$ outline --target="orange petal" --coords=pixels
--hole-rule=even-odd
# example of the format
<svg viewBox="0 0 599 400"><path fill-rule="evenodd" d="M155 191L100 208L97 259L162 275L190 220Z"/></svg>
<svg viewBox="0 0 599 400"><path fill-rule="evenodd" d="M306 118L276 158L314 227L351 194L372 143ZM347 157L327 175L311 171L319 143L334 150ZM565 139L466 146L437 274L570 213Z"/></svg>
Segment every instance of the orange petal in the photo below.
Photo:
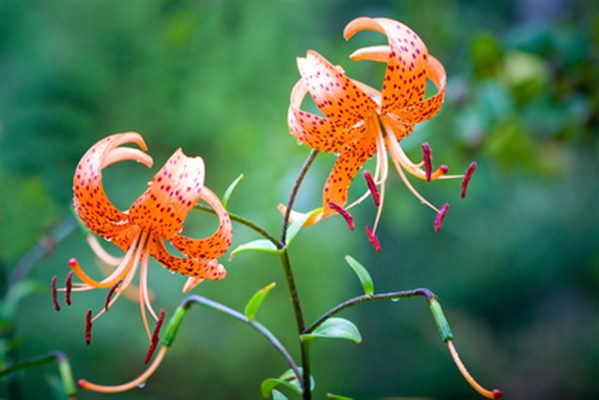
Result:
<svg viewBox="0 0 599 400"><path fill-rule="evenodd" d="M377 106L374 101L348 78L323 57L315 51L308 51L306 58L298 58L297 63L304 82L314 101L317 106L335 126L348 128L353 126L358 120L363 120L370 116Z"/></svg>
<svg viewBox="0 0 599 400"><path fill-rule="evenodd" d="M340 152L352 137L349 133L349 130L342 127L337 127L329 120L301 110L302 101L308 91L302 80L297 82L292 91L288 116L289 132L301 142L312 148L322 151L329 152Z"/></svg>
<svg viewBox="0 0 599 400"><path fill-rule="evenodd" d="M231 245L233 232L230 219L226 211L217 196L204 186L201 193L201 198L207 202L218 215L220 223L216 232L206 239L196 240L178 234L171 239L172 244L179 250L190 257L214 259L224 254Z"/></svg>
<svg viewBox="0 0 599 400"><path fill-rule="evenodd" d="M135 202L131 207L129 213L129 218L132 223L149 229L168 240L182 230L183 222L189 212L200 197L204 181L204 163L201 157L187 158L179 148L169 159L149 184L148 188Z"/></svg>
<svg viewBox="0 0 599 400"><path fill-rule="evenodd" d="M144 151L148 150L142 137L137 133L129 132L109 136L92 146L84 155L78 165L75 173L73 186L74 192L74 207L83 224L93 232L106 238L110 238L117 233L122 231L128 218L126 214L116 208L107 197L104 191L102 183L102 169L106 166L118 161L132 159L139 161L149 167L152 165L152 158L136 149L122 150L117 147L126 143L135 143Z"/></svg>
<svg viewBox="0 0 599 400"><path fill-rule="evenodd" d="M326 217L336 212L329 207L329 203L333 202L341 206L346 205L348 194L348 188L355 176L362 166L367 161L376 153L376 136L373 134L374 130L369 124L376 123L376 119L370 119L361 129L361 136L353 143L347 146L338 158L331 173L328 178L323 191L323 217Z"/></svg>
<svg viewBox="0 0 599 400"><path fill-rule="evenodd" d="M171 255L164 246L163 239L153 236L150 250L150 254L157 260L167 268L172 271L188 276L212 280L219 280L225 278L226 274L225 268L215 260L211 259L192 258L192 257L181 258Z"/></svg>
<svg viewBox="0 0 599 400"><path fill-rule="evenodd" d="M390 51L387 63L387 68L382 88L383 100L381 112L384 114L394 109L402 109L415 103L419 103L423 99L426 88L428 50L423 42L411 29L396 21L384 18L374 18L362 17L349 22L344 31L344 37L348 39L358 32L364 30L373 30L385 34L388 40Z"/></svg>

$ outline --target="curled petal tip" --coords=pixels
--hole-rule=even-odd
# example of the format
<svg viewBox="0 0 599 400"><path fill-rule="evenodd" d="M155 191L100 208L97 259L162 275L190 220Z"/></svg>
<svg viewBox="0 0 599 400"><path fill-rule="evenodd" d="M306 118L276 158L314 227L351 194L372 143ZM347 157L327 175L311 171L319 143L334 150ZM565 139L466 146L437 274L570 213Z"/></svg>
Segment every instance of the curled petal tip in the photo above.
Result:
<svg viewBox="0 0 599 400"><path fill-rule="evenodd" d="M435 232L439 232L441 228L448 209L450 204L446 203L439 209L439 211L435 219L434 226L434 228Z"/></svg>
<svg viewBox="0 0 599 400"><path fill-rule="evenodd" d="M466 197L467 189L470 181L473 174L476 169L477 165L476 161L473 161L469 166L464 176L461 187L461 196L463 200Z"/></svg>
<svg viewBox="0 0 599 400"><path fill-rule="evenodd" d="M493 389L492 392L494 400L495 399L499 399L503 397L503 392L501 390L497 389Z"/></svg>

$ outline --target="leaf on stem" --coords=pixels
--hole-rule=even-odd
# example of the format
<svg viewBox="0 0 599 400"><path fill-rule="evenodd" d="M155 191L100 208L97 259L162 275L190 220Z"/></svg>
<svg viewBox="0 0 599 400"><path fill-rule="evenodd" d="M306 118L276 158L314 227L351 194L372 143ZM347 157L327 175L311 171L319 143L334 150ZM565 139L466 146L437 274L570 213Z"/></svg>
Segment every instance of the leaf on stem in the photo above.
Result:
<svg viewBox="0 0 599 400"><path fill-rule="evenodd" d="M318 208L304 214L297 214L299 215L289 227L286 234L286 247L290 247L289 246L295 237L299 232L302 228L305 222L313 216L321 212L322 212L322 208Z"/></svg>
<svg viewBox="0 0 599 400"><path fill-rule="evenodd" d="M279 398L286 399L286 397L276 397L279 396L284 396L284 394L279 391L274 389L277 385L282 385L288 388L294 392L301 395L302 391L301 385L292 369L289 369L277 378L269 378L263 381L261 387L261 393L264 398L269 399L272 391L272 399L275 400ZM315 387L315 380L311 375L310 380L310 390L313 391ZM303 372L302 368L299 368L299 373Z"/></svg>
<svg viewBox="0 0 599 400"><path fill-rule="evenodd" d="M272 392L272 399L275 400L289 400L287 399L289 398L279 391L275 389L273 389Z"/></svg>
<svg viewBox="0 0 599 400"><path fill-rule="evenodd" d="M244 179L244 175L240 174L229 186L226 190L222 198L222 203L225 209L227 209L228 202L232 194L240 182Z"/></svg>
<svg viewBox="0 0 599 400"><path fill-rule="evenodd" d="M319 337L323 338L344 339L353 341L357 344L361 343L362 339L361 335L355 324L348 320L341 318L329 318L320 325L311 333L301 335L301 340L310 340Z"/></svg>
<svg viewBox="0 0 599 400"><path fill-rule="evenodd" d="M263 301L266 297L272 288L273 289L276 285L275 281L266 286L255 293L251 298L246 305L245 310L245 315L249 318L247 319L253 320Z"/></svg>
<svg viewBox="0 0 599 400"><path fill-rule="evenodd" d="M276 253L279 251L275 245L271 241L264 239L258 239L260 240L255 240L241 245L234 249L231 253L229 259L230 260L236 255L243 252L250 251L255 251L269 253Z"/></svg>
<svg viewBox="0 0 599 400"><path fill-rule="evenodd" d="M345 258L346 261L353 270L359 279L365 294L368 295L372 295L374 292L374 284L372 279L369 273L365 267L351 256L347 255Z"/></svg>

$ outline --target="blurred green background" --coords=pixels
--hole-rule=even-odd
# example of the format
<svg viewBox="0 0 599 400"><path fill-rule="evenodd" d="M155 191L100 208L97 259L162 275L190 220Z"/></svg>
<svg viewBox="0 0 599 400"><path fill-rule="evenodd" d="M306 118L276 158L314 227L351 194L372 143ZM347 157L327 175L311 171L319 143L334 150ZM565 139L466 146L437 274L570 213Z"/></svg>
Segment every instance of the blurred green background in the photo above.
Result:
<svg viewBox="0 0 599 400"><path fill-rule="evenodd" d="M352 234L338 217L301 232L291 250L304 311L309 322L341 300L360 294L360 285L342 258L349 253L369 268L378 292L426 286L438 294L452 326L463 360L482 385L502 388L508 399L589 399L599 396L598 298L599 268L598 224L599 16L591 1L430 1L347 2L35 1L1 2L2 150L1 259L4 284L18 262L62 219L69 217L73 170L82 154L105 134L133 130L143 133L156 164L153 171L129 162L105 170L106 191L123 210L144 190L147 180L177 147L206 159L208 186L220 195L240 172L247 176L230 202L230 208L277 233L282 222L275 205L287 200L292 183L309 150L288 134L286 120L289 92L299 76L294 59L314 48L355 78L379 86L384 70L371 62L351 62L347 56L360 46L384 43L383 35L364 32L347 43L341 38L344 25L356 16L384 16L399 20L414 29L449 72L445 106L436 118L419 126L405 144L415 159L420 157L419 143L429 141L437 162L462 171L473 158L479 162L466 202L459 199L459 182L414 183L432 201L452 203L441 234L432 232L434 214L411 196L394 173L390 179L379 237L384 251L375 254L362 231L376 213L369 200L354 213L359 228ZM478 398L460 376L437 333L425 301L416 299L392 303L365 304L341 315L359 325L364 339L360 346L344 341L317 341L311 347L317 399L330 392L361 398L424 396L437 399ZM13 316L3 301L2 356L25 358L60 348L70 356L75 376L110 385L125 382L141 373L147 344L137 305L124 299L94 325L92 346L83 345L84 311L102 306L106 292L75 294L73 307L54 313L49 290L52 275L62 280L68 271L66 261L75 255L93 272L95 261L80 230L60 242L25 278L41 288L21 301ZM80 399L109 398L258 398L261 380L282 373L287 367L260 336L242 324L196 306L189 314L165 362L142 390L110 396L81 391ZM225 264L229 272L226 281L202 283L195 291L240 310L254 292L273 280L278 283L257 315L298 358L294 320L282 271L274 255L244 252ZM19 373L12 382L2 381L3 398L52 399L57 372L52 364ZM171 313L182 298L183 276L174 276L154 263L149 276L156 307ZM297 207L304 211L319 206L321 189L335 156L319 155L300 193ZM196 236L215 228L215 219L196 211L185 228ZM236 225L234 245L257 238L253 232ZM351 189L356 196L366 188L360 178Z"/></svg>

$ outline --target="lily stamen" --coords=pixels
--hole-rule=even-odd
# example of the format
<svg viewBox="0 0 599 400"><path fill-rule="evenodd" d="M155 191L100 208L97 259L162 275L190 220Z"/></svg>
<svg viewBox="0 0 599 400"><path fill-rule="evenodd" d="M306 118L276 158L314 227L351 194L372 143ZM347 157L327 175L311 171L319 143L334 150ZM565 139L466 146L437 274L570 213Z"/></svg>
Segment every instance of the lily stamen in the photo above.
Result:
<svg viewBox="0 0 599 400"><path fill-rule="evenodd" d="M93 324L92 317L92 313L91 309L89 309L86 314L85 321L85 341L88 346L91 342L91 336L92 322Z"/></svg>
<svg viewBox="0 0 599 400"><path fill-rule="evenodd" d="M129 382L121 385L113 386L107 386L94 384L83 379L78 381L78 386L83 389L93 391L105 393L117 393L137 388L141 385L146 382L149 377L154 373L164 358L168 347L167 345L163 345L150 366L140 376Z"/></svg>
<svg viewBox="0 0 599 400"><path fill-rule="evenodd" d="M352 231L356 228L355 227L354 220L352 215L344 208L338 204L334 202L329 202L328 204L329 208L330 208L340 214L345 220L351 232Z"/></svg>
<svg viewBox="0 0 599 400"><path fill-rule="evenodd" d="M430 181L431 180L432 172L432 151L429 144L428 143L424 143L422 144L423 156L423 161L425 168L426 181Z"/></svg>
<svg viewBox="0 0 599 400"><path fill-rule="evenodd" d="M370 172L368 171L364 171L363 175L365 179L374 203L376 207L380 207L380 195L373 178Z"/></svg>
<svg viewBox="0 0 599 400"><path fill-rule="evenodd" d="M381 246L379 241L375 234L368 225L367 227L366 225L365 230L369 241L377 252L381 252Z"/></svg>
<svg viewBox="0 0 599 400"><path fill-rule="evenodd" d="M473 160L467 169L466 173L464 175L461 187L461 198L464 199L466 195L467 189L472 176L477 167L477 163Z"/></svg>
<svg viewBox="0 0 599 400"><path fill-rule="evenodd" d="M448 209L450 204L446 203L444 204L443 204L438 213L435 219L434 226L434 228L435 232L439 232L441 228Z"/></svg>
<svg viewBox="0 0 599 400"><path fill-rule="evenodd" d="M111 287L109 291L105 300L105 304L104 309L107 312L110 306L110 302L114 293L120 284L121 285L123 282L123 280L120 280Z"/></svg>
<svg viewBox="0 0 599 400"><path fill-rule="evenodd" d="M71 306L71 303L72 281L73 271L72 272L71 270L67 276L65 284L65 298L67 305Z"/></svg>
<svg viewBox="0 0 599 400"><path fill-rule="evenodd" d="M447 340L447 344L452 357L454 361L460 372L473 389L483 396L489 399L500 399L503 395L502 391L498 389L494 389L491 391L484 388L473 378L465 367L460 358L455 348L452 340Z"/></svg>
<svg viewBox="0 0 599 400"><path fill-rule="evenodd" d="M147 364L151 358L156 348L159 341L159 332L164 321L165 313L164 309L161 309L159 317L157 321L153 332L151 341L150 346L144 360L144 364Z"/></svg>
<svg viewBox="0 0 599 400"><path fill-rule="evenodd" d="M53 276L52 281L52 296L53 302L55 309L57 312L61 310L61 307L58 300L57 292L57 288L56 283L57 279L56 276Z"/></svg>

